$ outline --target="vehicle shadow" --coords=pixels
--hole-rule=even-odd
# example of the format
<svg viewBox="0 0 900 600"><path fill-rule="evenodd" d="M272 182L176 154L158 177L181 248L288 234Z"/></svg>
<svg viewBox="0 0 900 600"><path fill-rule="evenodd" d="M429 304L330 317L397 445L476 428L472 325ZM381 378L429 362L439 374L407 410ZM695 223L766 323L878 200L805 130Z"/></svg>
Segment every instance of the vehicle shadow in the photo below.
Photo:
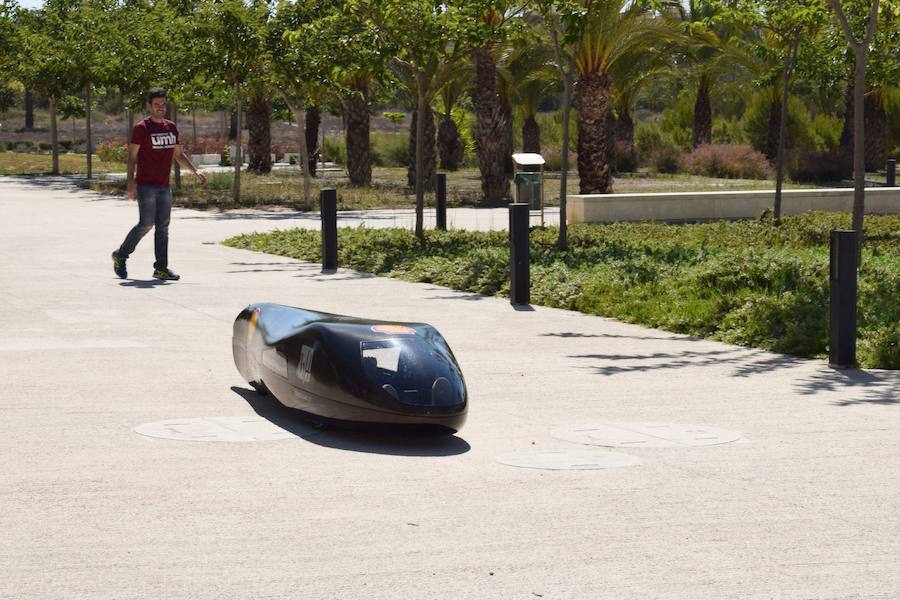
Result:
<svg viewBox="0 0 900 600"><path fill-rule="evenodd" d="M325 447L355 452L400 456L431 457L453 456L463 454L472 448L466 441L455 435L438 435L400 430L340 427L335 425L320 426L309 421L302 412L283 405L270 395L262 395L252 389L232 386L232 390L247 402L256 413L278 427L287 431L306 441Z"/></svg>

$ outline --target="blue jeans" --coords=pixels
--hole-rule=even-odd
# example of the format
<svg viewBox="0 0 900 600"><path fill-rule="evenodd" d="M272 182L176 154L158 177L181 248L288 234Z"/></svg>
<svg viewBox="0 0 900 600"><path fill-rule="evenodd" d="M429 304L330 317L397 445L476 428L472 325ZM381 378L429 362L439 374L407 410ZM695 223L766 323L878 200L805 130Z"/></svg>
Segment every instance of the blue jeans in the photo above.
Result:
<svg viewBox="0 0 900 600"><path fill-rule="evenodd" d="M138 243L150 229L155 227L155 268L164 269L168 267L168 231L173 197L171 187L160 187L144 185L137 185L137 200L140 216L139 223L130 230L117 253L120 258L127 259L135 249Z"/></svg>

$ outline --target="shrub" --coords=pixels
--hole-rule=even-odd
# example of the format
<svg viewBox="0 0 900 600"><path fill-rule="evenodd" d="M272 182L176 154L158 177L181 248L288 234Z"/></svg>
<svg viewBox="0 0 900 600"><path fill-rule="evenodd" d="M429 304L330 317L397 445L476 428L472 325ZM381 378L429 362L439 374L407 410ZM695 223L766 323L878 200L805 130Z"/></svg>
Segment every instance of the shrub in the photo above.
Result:
<svg viewBox="0 0 900 600"><path fill-rule="evenodd" d="M669 174L678 172L683 152L674 146L662 146L654 151L650 156L650 163L653 169L659 173Z"/></svg>
<svg viewBox="0 0 900 600"><path fill-rule="evenodd" d="M370 136L372 149L372 154L373 164L377 166L396 167L404 167L407 165L408 143L408 135L403 133L371 132Z"/></svg>
<svg viewBox="0 0 900 600"><path fill-rule="evenodd" d="M666 146L674 146L674 142L664 133L658 123L654 122L648 122L644 123L638 123L635 128L634 137L636 150L640 159L643 164L650 164L650 159L657 150Z"/></svg>
<svg viewBox="0 0 900 600"><path fill-rule="evenodd" d="M742 123L739 119L734 117L730 118L713 118L712 143L717 144L744 144L748 143Z"/></svg>
<svg viewBox="0 0 900 600"><path fill-rule="evenodd" d="M852 176L852 158L839 149L821 152L798 150L787 151L785 159L785 169L788 177L794 181L820 183L836 182L848 179Z"/></svg>
<svg viewBox="0 0 900 600"><path fill-rule="evenodd" d="M97 146L96 153L102 162L126 162L128 155L128 146L124 141L115 139L104 142L100 142Z"/></svg>
<svg viewBox="0 0 900 600"><path fill-rule="evenodd" d="M346 164L347 160L346 144L344 139L329 137L325 137L321 155L323 161L328 161L340 164Z"/></svg>
<svg viewBox="0 0 900 600"><path fill-rule="evenodd" d="M45 142L41 142L38 144L38 148L42 151L48 151L52 150L52 144L50 143Z"/></svg>
<svg viewBox="0 0 900 600"><path fill-rule="evenodd" d="M627 142L619 140L615 142L613 150L613 171L616 173L633 172L637 171L638 165L638 155L633 145Z"/></svg>
<svg viewBox="0 0 900 600"><path fill-rule="evenodd" d="M788 112L787 133L785 147L799 149L821 151L826 147L825 141L816 135L811 116L804 103L798 97L790 96L788 104ZM753 148L761 152L766 152L772 99L772 91L764 90L753 95L745 112L742 122L746 138Z"/></svg>
<svg viewBox="0 0 900 600"><path fill-rule="evenodd" d="M67 151L71 150L73 145L73 141L69 140L60 140L59 143L60 148Z"/></svg>
<svg viewBox="0 0 900 600"><path fill-rule="evenodd" d="M710 177L765 179L771 175L771 167L763 154L754 150L750 146L725 144L706 144L700 146L692 152L682 158L681 165L684 170L692 174Z"/></svg>

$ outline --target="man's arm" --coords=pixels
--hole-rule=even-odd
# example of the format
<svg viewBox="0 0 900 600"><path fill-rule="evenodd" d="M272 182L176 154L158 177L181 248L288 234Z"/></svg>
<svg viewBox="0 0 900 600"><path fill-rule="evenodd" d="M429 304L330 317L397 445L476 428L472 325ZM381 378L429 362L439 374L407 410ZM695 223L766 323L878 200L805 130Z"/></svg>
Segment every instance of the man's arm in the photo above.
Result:
<svg viewBox="0 0 900 600"><path fill-rule="evenodd" d="M135 200L137 196L135 178L135 168L140 147L140 144L130 143L128 147L127 170L127 194L130 199Z"/></svg>
<svg viewBox="0 0 900 600"><path fill-rule="evenodd" d="M174 155L179 164L190 170L197 178L201 185L205 185L206 179L204 175L198 171L184 151L182 144L176 144Z"/></svg>

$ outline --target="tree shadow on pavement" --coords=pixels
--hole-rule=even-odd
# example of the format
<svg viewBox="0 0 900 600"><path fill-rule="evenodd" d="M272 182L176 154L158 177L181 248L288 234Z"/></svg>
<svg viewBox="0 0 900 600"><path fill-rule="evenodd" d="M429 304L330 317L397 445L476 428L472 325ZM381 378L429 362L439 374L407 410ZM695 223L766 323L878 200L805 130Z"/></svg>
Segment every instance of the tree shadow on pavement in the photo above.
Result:
<svg viewBox="0 0 900 600"><path fill-rule="evenodd" d="M865 371L857 369L832 369L826 367L796 384L799 392L805 395L812 395L822 392L844 392L847 398L832 403L836 406L850 406L866 404L893 405L900 405L900 372L894 371Z"/></svg>
<svg viewBox="0 0 900 600"><path fill-rule="evenodd" d="M454 435L441 435L414 433L407 429L401 430L339 427L331 425L321 426L309 421L302 412L285 406L270 395L262 395L251 389L232 386L232 390L244 399L259 416L302 439L320 446L347 451L399 456L430 457L452 456L466 453L472 448L466 441Z"/></svg>

